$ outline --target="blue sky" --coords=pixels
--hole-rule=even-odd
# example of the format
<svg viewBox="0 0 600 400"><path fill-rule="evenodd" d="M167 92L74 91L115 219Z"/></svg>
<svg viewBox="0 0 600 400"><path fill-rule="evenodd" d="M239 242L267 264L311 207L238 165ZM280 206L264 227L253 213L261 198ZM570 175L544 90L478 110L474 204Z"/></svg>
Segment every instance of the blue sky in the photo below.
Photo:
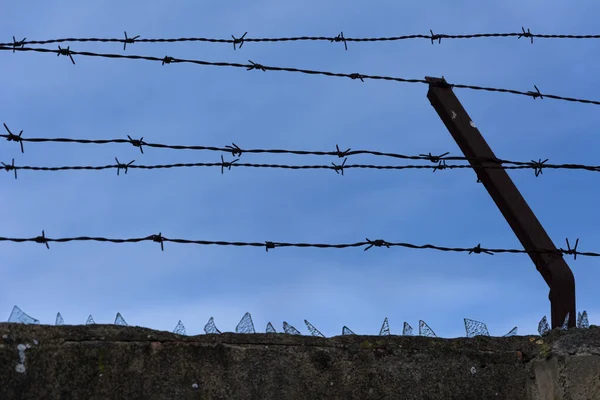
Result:
<svg viewBox="0 0 600 400"><path fill-rule="evenodd" d="M211 315L221 331L232 331L245 312L251 312L257 331L263 331L270 320L279 332L285 320L306 335L305 318L327 336L340 335L343 324L361 334L377 334L384 318L388 317L392 333L400 334L405 320L416 329L421 318L441 337L464 336L463 317L484 321L493 335L502 335L517 324L520 334L535 334L539 319L550 312L547 286L526 255L472 255L400 248L310 249L280 248L267 252L260 248L166 244L162 253L158 244L54 243L49 250L37 243L1 243L0 315L8 316L15 304L45 324L52 324L58 311L68 324L84 323L90 313L98 323L111 323L119 311L129 324L171 331L181 318L189 334L200 334ZM222 175L218 167L147 171L136 169L116 177L115 170L48 172L21 171L17 180L9 173L2 175L1 237L35 237L44 229L48 237L97 236L121 238L146 236L160 232L165 236L203 240L341 243L380 238L390 241L462 247L522 248L508 225L471 170L411 170L395 171L347 170L343 177L330 170L288 170L233 168ZM336 146L414 154L462 154L427 99L427 85L350 79L181 64L75 56L76 65L53 54L3 51L2 120L14 132L24 131L23 137L132 138L167 144L225 146L234 142L242 148L277 148L331 151ZM599 3L591 1L507 1L356 2L272 1L198 3L178 1L37 2L12 2L4 7L0 35L2 42L70 37L122 37L123 31L146 38L197 37L229 38L248 32L247 37L335 36L342 30L347 38L436 33L518 32L523 25L534 33L596 34ZM536 84L543 93L599 100L597 40L574 40L497 38L442 41L433 45L427 40L349 44L321 42L247 43L236 52L230 44L194 43L134 43L124 52L120 43L69 43L72 50L247 63L410 78L444 75L449 82L529 90ZM458 89L454 90L498 157L525 161L548 158L551 163L596 164L598 106ZM547 170L537 179L530 169L508 172L558 247L579 237L581 251L599 251L597 174L585 171ZM112 165L114 157L139 164L220 161L220 153L146 148L143 155L134 146L26 143L23 155L15 142L0 142L0 160L23 166ZM600 273L595 258L567 259L576 277L578 311L587 310L592 324L598 322L600 303L596 294ZM242 154L241 162L329 165L336 157ZM347 163L403 164L392 159L353 155Z"/></svg>

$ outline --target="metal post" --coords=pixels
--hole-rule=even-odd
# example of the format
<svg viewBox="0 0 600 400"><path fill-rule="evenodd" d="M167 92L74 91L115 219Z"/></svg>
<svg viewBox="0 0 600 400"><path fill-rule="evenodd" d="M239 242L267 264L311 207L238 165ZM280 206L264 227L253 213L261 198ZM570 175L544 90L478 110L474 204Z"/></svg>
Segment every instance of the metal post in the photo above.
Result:
<svg viewBox="0 0 600 400"><path fill-rule="evenodd" d="M497 159L479 131L444 78L424 77L429 84L427 97L452 136L475 171L480 181L486 189L523 246L527 251L544 250L557 250L550 238L504 169L485 169L480 166L499 166L495 161L481 161L482 159L491 160ZM561 327L568 312L569 314L568 328L576 326L575 280L571 270L560 254L528 253L533 262L550 289L549 297L551 304L551 328Z"/></svg>

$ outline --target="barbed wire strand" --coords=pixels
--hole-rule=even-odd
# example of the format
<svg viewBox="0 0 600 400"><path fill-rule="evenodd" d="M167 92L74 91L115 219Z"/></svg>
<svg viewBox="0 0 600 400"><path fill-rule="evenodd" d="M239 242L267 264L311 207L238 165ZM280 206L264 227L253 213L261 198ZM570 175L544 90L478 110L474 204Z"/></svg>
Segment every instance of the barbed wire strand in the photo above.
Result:
<svg viewBox="0 0 600 400"><path fill-rule="evenodd" d="M314 248L334 248L338 249L360 247L364 247L364 252L374 247L400 247L414 249L430 249L449 252L466 252L470 254L486 254L491 255L504 253L523 254L538 254L573 255L575 260L577 255L584 256L599 257L600 253L590 252L582 252L576 251L580 240L576 240L574 248L571 248L567 238L567 249L560 248L555 250L545 249L530 250L518 249L482 248L480 243L474 247L464 248L439 246L430 244L418 245L401 242L388 242L382 239L372 240L367 238L361 242L337 244L311 243L293 243L266 241L262 242L216 241L182 239L166 238L161 233L145 237L121 239L83 236L66 238L50 238L45 236L45 231L41 231L43 235L32 238L18 238L0 237L0 242L4 241L17 243L32 242L43 244L49 249L49 242L62 243L80 241L89 241L115 243L136 243L148 241L160 243L163 251L165 242L184 244L230 246L247 247L263 247L267 251L279 247Z"/></svg>
<svg viewBox="0 0 600 400"><path fill-rule="evenodd" d="M73 55L108 58L123 59L131 59L161 62L164 67L165 64L182 63L190 63L199 65L210 66L245 68L249 70L274 71L279 71L300 73L312 75L321 75L331 77L343 77L364 82L365 79L391 81L407 83L416 83L431 84L424 79L411 79L395 77L372 75L367 75L356 73L337 73L326 71L310 70L286 67L282 67L268 66L248 60L250 64L246 64L223 62L212 62L199 60L183 59L179 59L168 56L161 58L149 56L129 55L73 51L69 47L56 50L41 48L33 48L0 46L0 50L25 51L29 51L47 53L52 53L69 57L71 62L75 64ZM534 84L535 91L521 91L510 89L477 86L473 85L457 84L448 83L443 85L448 87L456 88L505 93L527 96L534 98L549 98L572 102L600 105L600 101L581 99L541 93L538 88Z"/></svg>
<svg viewBox="0 0 600 400"><path fill-rule="evenodd" d="M285 42L308 41L325 41L333 43L343 42L347 51L347 42L383 42L422 39L429 40L433 45L436 41L440 44L442 39L504 38L512 37L523 38L529 38L532 44L534 38L549 39L600 39L600 34L579 35L569 34L541 34L531 33L530 29L522 28L522 32L496 33L454 34L435 34L430 28L430 34L418 34L384 37L365 37L359 38L345 37L343 32L335 36L305 36L270 38L254 38L246 37L248 31L239 37L231 35L232 39L225 39L201 37L157 38L140 38L140 34L130 38L124 31L124 38L62 38L42 40L32 40L28 41L24 38L18 42L13 35L13 42L0 43L0 46L9 46L20 47L33 44L48 44L70 42L88 42L123 43L123 50L126 50L126 45L136 43L163 43L186 42L200 42L234 44L234 51L242 47L244 43L251 42L257 43L262 42Z"/></svg>
<svg viewBox="0 0 600 400"><path fill-rule="evenodd" d="M449 152L438 155L432 155L432 153L416 155L409 155L369 150L353 150L349 148L343 151L336 144L336 151L291 150L287 149L242 149L234 143L223 147L192 145L188 146L182 145L171 145L145 142L142 137L138 139L134 139L127 135L128 139L83 139L61 138L23 138L21 129L19 135L13 134L4 122L5 128L9 134L0 134L5 139L19 143L22 153L24 153L23 142L29 142L40 143L45 142L91 144L129 144L139 148L142 155L144 146L155 148L160 148L180 150L200 150L230 153L234 156L240 156L245 153L262 154L284 154L330 156L341 158L363 154L400 159L429 161L438 164L443 161L465 161L492 162L498 164L506 164L526 166L527 168L546 167L557 169L578 169L594 171L598 171L600 166L595 166L580 164L545 164L549 159L528 162L507 160L497 158L477 157L451 156Z"/></svg>
<svg viewBox="0 0 600 400"><path fill-rule="evenodd" d="M333 170L339 174L344 175L344 170L349 169L403 170L408 169L430 169L434 172L439 170L452 169L533 169L536 177L542 174L544 168L555 169L576 169L600 172L600 166L592 166L565 164L561 165L545 164L545 161L533 161L527 165L513 165L509 166L497 165L480 165L476 166L466 165L447 165L444 159L436 165L382 165L354 164L346 165L347 157L339 165L332 162L331 165L299 165L275 164L237 163L238 159L226 162L221 154L221 162L207 163L182 163L158 165L134 165L135 159L127 163L122 163L115 157L116 164L95 166L59 166L55 167L39 166L19 166L14 164L14 158L10 164L1 162L3 168L8 172L13 171L16 180L18 170L47 171L103 170L110 169L116 169L119 176L122 169L126 175L129 169L145 169L149 170L158 169L201 167L220 167L222 174L226 168L230 171L232 167L263 168L302 170L313 169L326 169Z"/></svg>

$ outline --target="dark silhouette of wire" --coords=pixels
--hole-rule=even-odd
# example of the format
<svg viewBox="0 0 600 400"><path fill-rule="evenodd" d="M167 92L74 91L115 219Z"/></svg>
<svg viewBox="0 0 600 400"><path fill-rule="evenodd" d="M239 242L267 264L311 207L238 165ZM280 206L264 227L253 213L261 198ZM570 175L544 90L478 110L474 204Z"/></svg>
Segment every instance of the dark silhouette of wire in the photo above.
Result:
<svg viewBox="0 0 600 400"><path fill-rule="evenodd" d="M34 238L18 238L0 237L0 242L5 241L18 243L31 242L43 244L48 248L50 242L62 243L78 241L90 241L114 243L137 243L147 241L161 243L161 249L164 250L164 242L170 242L184 244L211 245L247 247L261 247L267 250L280 247L315 248L334 248L338 249L358 247L364 247L364 252L374 247L401 247L415 249L430 249L448 252L466 252L470 254L492 254L506 253L521 254L536 253L561 255L573 255L576 260L576 255L599 257L600 253L590 252L582 252L576 251L580 240L576 240L575 248L571 248L567 238L567 249L545 250L502 249L482 248L480 244L474 247L465 248L437 246L430 244L418 245L400 242L388 242L381 239L371 240L366 237L366 241L342 244L308 243L294 243L266 241L262 242L239 242L198 240L165 238L161 233L145 237L121 239L85 236L64 238L49 238L45 236L45 231L42 231L42 235Z"/></svg>
<svg viewBox="0 0 600 400"><path fill-rule="evenodd" d="M600 34L579 35L569 34L536 34L522 28L522 32L496 33L450 34L435 34L431 29L429 34L418 34L383 37L365 37L359 38L345 37L343 32L335 36L305 36L270 38L254 38L246 37L247 32L239 37L231 35L231 39L199 37L159 38L140 38L140 36L128 37L126 31L124 38L62 38L42 40L29 40L23 39L18 41L13 36L13 43L0 43L0 46L9 46L20 47L33 44L47 44L71 42L88 42L123 43L125 51L127 44L142 43L200 42L233 44L235 49L241 48L244 43L251 42L257 43L264 42L285 42L312 41L343 42L347 50L347 42L384 42L422 39L429 40L432 44L436 42L441 43L442 39L506 38L511 37L522 38L529 38L533 44L533 38L552 39L600 39Z"/></svg>
<svg viewBox="0 0 600 400"><path fill-rule="evenodd" d="M238 159L226 162L221 155L221 162L205 163L182 163L158 165L134 165L135 160L128 163L122 163L115 157L116 164L95 166L59 166L55 167L39 166L19 166L14 164L14 158L11 164L1 162L3 168L8 172L13 171L16 179L18 170L47 171L103 170L116 168L118 176L122 169L126 175L129 169L146 169L150 170L157 169L200 167L220 167L222 174L225 169L229 170L233 167L267 168L301 170L316 169L328 169L344 175L344 170L351 169L401 170L408 169L430 169L434 172L447 169L533 169L537 178L541 174L544 168L557 169L579 169L600 172L600 167L567 164L563 165L554 165L534 161L526 165L514 165L508 166L483 164L479 166L463 165L447 165L444 159L436 165L382 165L354 164L346 165L346 157L341 164L330 163L332 165L303 165L271 164L237 163Z"/></svg>
<svg viewBox="0 0 600 400"><path fill-rule="evenodd" d="M424 79L410 79L395 77L372 75L365 75L357 73L351 73L351 74L283 67L268 66L256 63L249 60L250 64L244 64L224 62L212 62L199 60L179 59L168 56L161 58L148 56L113 54L86 52L79 52L73 51L68 47L55 50L40 48L10 47L0 46L0 50L25 51L30 51L46 53L52 53L69 57L72 63L75 64L73 55L108 58L125 59L135 59L159 62L163 64L184 63L190 63L200 65L225 67L246 68L247 70L276 71L294 72L312 75L320 75L332 77L343 77L364 82L365 79L391 81L409 83L419 83L430 84ZM528 96L534 98L549 98L572 102L600 105L600 101L574 98L540 93L539 90L526 92L517 90L448 83L449 87L485 91L505 93Z"/></svg>

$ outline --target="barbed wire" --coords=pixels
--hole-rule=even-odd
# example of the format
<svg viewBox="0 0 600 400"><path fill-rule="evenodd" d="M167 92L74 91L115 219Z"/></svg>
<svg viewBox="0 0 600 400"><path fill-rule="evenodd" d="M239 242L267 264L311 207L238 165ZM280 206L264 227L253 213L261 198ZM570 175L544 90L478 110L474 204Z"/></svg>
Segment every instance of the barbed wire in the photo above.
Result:
<svg viewBox="0 0 600 400"><path fill-rule="evenodd" d="M124 31L124 38L63 38L43 40L32 40L28 41L24 38L18 42L13 35L13 42L0 43L0 46L6 46L21 47L32 44L48 44L70 42L88 42L123 43L123 50L126 50L126 44L144 43L202 42L232 44L234 49L242 48L243 44L249 42L285 42L308 41L326 41L332 43L343 43L346 51L348 42L385 42L418 39L430 40L433 45L436 41L440 44L442 39L461 39L510 37L529 38L533 45L533 38L552 39L600 39L600 35L596 34L586 35L560 34L536 34L522 27L522 32L497 33L453 34L436 34L430 29L430 34L418 34L384 37L365 37L359 38L345 37L343 31L335 36L306 36L271 38L254 38L246 37L248 31L238 37L231 35L232 39L225 39L201 37L161 38L141 38L139 34L131 38Z"/></svg>
<svg viewBox="0 0 600 400"><path fill-rule="evenodd" d="M520 249L482 248L480 243L474 247L463 248L439 246L430 244L418 245L401 242L390 242L380 239L374 240L366 239L360 242L336 244L314 243L296 243L265 241L261 242L215 241L167 238L160 233L144 237L121 239L83 236L64 238L49 238L44 235L46 231L42 230L42 235L32 238L18 238L0 237L0 242L5 241L18 243L31 242L43 244L49 249L49 242L62 243L80 241L90 241L114 243L136 243L148 241L156 242L161 244L161 248L164 252L164 242L186 244L231 246L246 247L263 247L267 251L279 247L316 248L334 248L339 249L359 247L364 247L364 252L374 247L400 247L414 249L430 249L448 252L466 252L470 254L486 254L491 255L503 253L526 254L538 254L571 255L576 259L577 255L599 257L600 253L590 252L582 252L576 251L580 240L576 239L575 245L572 249L567 238L567 249L560 248L555 250L549 249L528 250Z"/></svg>
<svg viewBox="0 0 600 400"><path fill-rule="evenodd" d="M208 151L230 153L235 157L241 157L243 153L266 154L283 154L306 155L333 156L340 158L346 158L350 156L363 154L400 159L429 161L438 164L433 170L453 167L445 164L445 161L462 161L491 162L497 164L508 164L533 169L537 172L536 176L542 173L542 168L599 171L600 166L596 166L580 164L546 164L547 160L515 161L496 158L478 157L450 156L448 152L438 155L427 154L409 155L369 150L353 150L349 148L343 151L336 145L336 151L291 150L287 149L243 149L234 143L223 147L191 145L173 145L145 142L142 137L138 139L134 139L127 135L128 139L83 139L61 138L27 138L22 137L23 130L17 135L12 132L4 122L7 134L0 134L3 138L20 144L21 152L24 153L23 142L32 142L36 143L43 142L71 143L86 144L130 144L139 149L143 155L143 147L162 148L180 150L203 150ZM7 169L7 164L3 164L4 168ZM11 164L8 169L13 169Z"/></svg>
<svg viewBox="0 0 600 400"><path fill-rule="evenodd" d="M229 170L233 167L267 168L301 170L314 169L324 169L333 170L339 174L344 175L344 170L349 169L403 170L408 169L430 169L434 171L449 169L522 169L533 169L536 177L543 174L543 168L556 169L576 169L600 172L600 166L593 166L566 164L559 165L545 164L546 160L533 161L524 165L512 165L508 166L498 165L458 165L446 164L446 160L441 160L435 165L384 165L352 164L346 165L347 158L340 164L331 163L331 165L299 165L277 164L236 163L240 158L226 162L221 154L221 162L205 163L184 163L149 165L134 165L135 159L127 163L122 163L115 157L116 164L93 166L59 166L55 167L39 166L19 166L14 164L14 158L10 164L1 162L3 168L8 172L13 171L16 180L18 170L46 171L87 170L97 170L116 169L119 176L122 169L126 175L129 169L146 169L150 170L157 169L200 167L220 167L222 175L225 169Z"/></svg>
<svg viewBox="0 0 600 400"><path fill-rule="evenodd" d="M311 70L285 67L268 66L248 60L250 64L246 64L223 62L212 62L199 60L185 59L179 59L169 56L162 58L150 56L129 55L76 51L70 50L70 47L64 48L60 48L56 50L41 48L30 48L11 46L12 47L0 46L0 50L25 51L29 51L47 53L52 53L69 57L71 62L75 64L73 55L108 58L123 59L131 59L161 62L164 67L165 64L182 63L190 63L198 65L211 66L243 68L247 70L274 71L292 72L313 75L321 75L331 77L343 77L364 82L364 79L379 80L407 83L421 83L431 85L431 83L424 79L412 79L374 75L367 75L356 73L337 73L326 71ZM527 96L536 99L550 98L558 100L589 104L600 105L600 101L574 98L541 93L538 88L534 85L535 91L521 91L510 89L496 88L462 84L444 83L444 87L456 88L505 93Z"/></svg>

